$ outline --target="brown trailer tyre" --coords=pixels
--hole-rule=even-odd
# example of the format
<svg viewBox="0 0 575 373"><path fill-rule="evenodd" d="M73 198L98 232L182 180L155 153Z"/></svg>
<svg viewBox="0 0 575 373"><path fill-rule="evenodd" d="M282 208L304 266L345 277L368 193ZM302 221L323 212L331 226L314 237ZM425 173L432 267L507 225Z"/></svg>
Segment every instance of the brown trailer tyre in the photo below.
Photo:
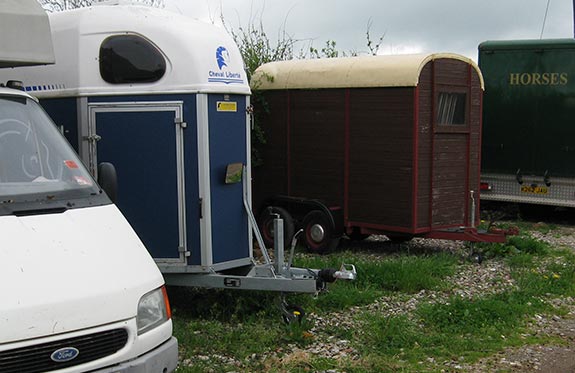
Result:
<svg viewBox="0 0 575 373"><path fill-rule="evenodd" d="M313 210L305 215L302 226L304 235L304 241L306 246L310 252L319 253L324 253L336 247L339 242L339 238L334 237L334 228L331 220L329 216L327 216L325 212L318 210Z"/></svg>
<svg viewBox="0 0 575 373"><path fill-rule="evenodd" d="M295 233L293 219L290 213L283 208L270 206L264 209L263 209L258 218L258 224L264 243L268 247L274 247L274 224L275 214L279 215L280 218L283 219L284 225L284 246L288 248Z"/></svg>

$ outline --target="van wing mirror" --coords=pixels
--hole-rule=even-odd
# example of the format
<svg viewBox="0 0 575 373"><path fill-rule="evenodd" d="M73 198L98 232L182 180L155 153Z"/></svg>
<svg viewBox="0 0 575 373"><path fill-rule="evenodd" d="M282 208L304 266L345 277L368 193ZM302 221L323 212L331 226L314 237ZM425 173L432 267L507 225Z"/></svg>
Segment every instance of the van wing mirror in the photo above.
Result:
<svg viewBox="0 0 575 373"><path fill-rule="evenodd" d="M107 162L103 162L98 165L98 183L100 186L112 201L113 203L117 203L117 177L116 170L113 164Z"/></svg>

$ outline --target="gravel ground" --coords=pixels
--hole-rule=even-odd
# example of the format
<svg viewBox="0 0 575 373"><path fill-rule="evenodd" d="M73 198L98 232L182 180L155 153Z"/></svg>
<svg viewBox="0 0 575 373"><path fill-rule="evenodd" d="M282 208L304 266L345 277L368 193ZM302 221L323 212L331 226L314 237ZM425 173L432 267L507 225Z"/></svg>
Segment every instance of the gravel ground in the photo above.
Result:
<svg viewBox="0 0 575 373"><path fill-rule="evenodd" d="M359 312L371 312L389 315L410 314L422 302L443 302L453 295L457 295L470 298L500 292L515 286L509 272L509 268L500 261L490 260L479 264L471 262L460 266L457 273L449 279L453 285L449 291L422 291L414 295L397 295L384 297L369 305L331 314L322 318L314 314L308 315L308 319L313 321L314 327L310 330L316 342L302 350L294 345L271 355L254 357L264 360L270 359L293 360L303 361L312 356L341 359L358 359L358 352L351 347L349 341L336 339L323 331L333 324L346 325L356 330L361 330L352 318ZM570 311L565 317L536 315L530 325L529 334L534 335L544 335L560 337L563 342L561 345L531 346L509 349L484 359L474 364L466 364L464 360L446 361L436 361L432 359L421 362L422 370L428 370L450 372L462 371L479 372L509 371L514 372L575 372L575 299L571 298L550 299L553 306L566 308ZM471 254L462 242L441 240L425 240L415 239L402 245L401 250L429 252L449 250L463 256ZM547 234L533 231L532 237L551 243L555 248L560 246L575 249L575 227L560 226ZM389 250L381 250L381 246L388 244L393 251L393 244L381 242L387 238L375 236L359 244L365 250L377 260L378 256L389 255ZM359 245L344 241L343 246Z"/></svg>
<svg viewBox="0 0 575 373"><path fill-rule="evenodd" d="M453 285L448 291L434 291L424 290L414 295L400 294L383 297L368 305L345 310L321 317L313 313L306 316L313 324L309 332L315 342L302 349L295 345L289 345L277 351L263 354L254 354L242 362L228 356L195 356L196 359L209 361L213 360L242 368L246 362L258 362L265 366L276 366L280 360L284 363L309 361L314 357L322 357L335 359L355 360L359 358L359 353L352 346L350 341L336 338L326 332L332 325L345 326L352 330L362 330L353 317L360 312L370 312L388 315L405 315L410 317L418 305L424 303L446 302L453 295L471 298L501 292L515 287L508 268L501 260L489 260L478 264L470 261L459 266L457 272L447 280ZM559 337L562 343L557 345L526 346L518 348L510 348L472 364L466 363L463 358L450 361L436 361L431 358L420 362L422 371L457 372L575 372L575 299L571 298L547 299L556 307L561 307L570 311L564 316L535 315L529 326L528 335L548 336ZM462 257L471 255L470 249L463 243L458 241L414 239L400 245L392 244L383 236L373 236L360 243L342 241L341 249L350 249L357 246L363 254L371 257L375 260L397 252L429 252L450 251ZM535 231L530 232L534 238L550 243L554 247L565 247L575 250L575 225L570 226L559 226L546 234ZM182 365L193 365L193 360L182 361ZM335 370L320 373L344 373Z"/></svg>

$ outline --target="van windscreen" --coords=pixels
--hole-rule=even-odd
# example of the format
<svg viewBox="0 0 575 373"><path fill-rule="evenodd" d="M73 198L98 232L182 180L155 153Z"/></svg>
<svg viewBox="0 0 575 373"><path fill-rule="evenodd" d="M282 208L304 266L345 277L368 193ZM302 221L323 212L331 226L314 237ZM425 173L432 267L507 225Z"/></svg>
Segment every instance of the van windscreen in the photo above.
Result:
<svg viewBox="0 0 575 373"><path fill-rule="evenodd" d="M7 205L30 202L50 202L63 201L72 206L76 200L100 194L100 189L65 139L59 132L54 124L35 101L25 96L0 96L0 204L5 210Z"/></svg>

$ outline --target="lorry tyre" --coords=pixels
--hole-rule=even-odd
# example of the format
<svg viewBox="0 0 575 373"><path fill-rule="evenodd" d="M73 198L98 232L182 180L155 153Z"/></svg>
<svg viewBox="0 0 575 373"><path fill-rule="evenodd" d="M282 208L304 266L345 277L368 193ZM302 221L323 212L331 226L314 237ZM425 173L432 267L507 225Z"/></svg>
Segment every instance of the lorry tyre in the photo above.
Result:
<svg viewBox="0 0 575 373"><path fill-rule="evenodd" d="M266 247L274 247L274 221L276 213L284 221L284 247L289 247L292 239L295 232L293 219L290 213L284 209L285 208L269 206L262 211L259 216L258 223L262 238Z"/></svg>
<svg viewBox="0 0 575 373"><path fill-rule="evenodd" d="M306 246L310 252L319 253L323 253L336 247L340 239L333 237L334 230L330 218L323 212L319 210L314 210L305 215L302 226L304 233L304 241Z"/></svg>

